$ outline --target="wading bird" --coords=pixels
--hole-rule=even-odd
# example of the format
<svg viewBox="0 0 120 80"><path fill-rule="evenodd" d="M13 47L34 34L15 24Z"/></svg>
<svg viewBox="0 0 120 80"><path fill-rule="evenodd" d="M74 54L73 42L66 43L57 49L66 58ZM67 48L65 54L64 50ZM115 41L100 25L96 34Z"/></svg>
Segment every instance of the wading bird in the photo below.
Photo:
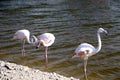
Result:
<svg viewBox="0 0 120 80"><path fill-rule="evenodd" d="M79 57L83 59L84 61L84 75L86 80L87 80L86 68L87 64L88 57L89 57L96 54L97 53L101 50L102 43L101 40L100 33L104 33L103 32L107 34L107 31L102 28L99 28L97 32L98 42L98 47L96 48L90 44L86 43L83 43L78 46L75 51L76 54L71 58L74 58Z"/></svg>
<svg viewBox="0 0 120 80"><path fill-rule="evenodd" d="M47 67L48 63L48 59L47 55L48 47L52 45L53 44L55 40L55 36L53 34L49 33L44 33L40 35L36 38L37 37L33 36L35 39L36 37L35 41L37 39L37 42L33 43L36 45L36 49L40 47L39 46L43 45L45 48L45 66L47 69L48 65Z"/></svg>
<svg viewBox="0 0 120 80"><path fill-rule="evenodd" d="M33 38L31 42L30 40L30 34L29 30L23 29L24 30L19 30L14 34L13 39L18 39L22 41L22 51L21 49L22 53L22 56L25 56L25 48L24 50L25 41L27 40L28 43L31 44L33 43ZM33 36L34 40L36 40L35 43L37 41Z"/></svg>

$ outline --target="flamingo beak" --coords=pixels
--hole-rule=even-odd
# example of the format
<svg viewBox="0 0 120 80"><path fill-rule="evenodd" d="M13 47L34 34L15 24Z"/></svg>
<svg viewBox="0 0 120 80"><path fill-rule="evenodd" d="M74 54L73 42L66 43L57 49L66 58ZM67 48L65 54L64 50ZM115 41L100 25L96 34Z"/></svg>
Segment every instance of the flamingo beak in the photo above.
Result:
<svg viewBox="0 0 120 80"><path fill-rule="evenodd" d="M41 44L40 41L36 47L37 50Z"/></svg>
<svg viewBox="0 0 120 80"><path fill-rule="evenodd" d="M36 46L36 50L37 49L40 47Z"/></svg>
<svg viewBox="0 0 120 80"><path fill-rule="evenodd" d="M104 31L107 36L108 34L108 33L105 29Z"/></svg>
<svg viewBox="0 0 120 80"><path fill-rule="evenodd" d="M76 55L75 55L71 58L73 59L80 56Z"/></svg>

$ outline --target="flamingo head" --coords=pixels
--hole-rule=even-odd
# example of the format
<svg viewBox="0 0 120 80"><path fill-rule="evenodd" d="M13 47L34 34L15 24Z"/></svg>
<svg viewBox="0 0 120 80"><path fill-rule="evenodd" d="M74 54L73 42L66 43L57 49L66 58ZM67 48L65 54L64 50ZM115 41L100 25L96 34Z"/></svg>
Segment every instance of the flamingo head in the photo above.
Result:
<svg viewBox="0 0 120 80"><path fill-rule="evenodd" d="M106 34L108 34L107 30L103 29L104 28L99 28L98 31L99 33L103 33L104 32Z"/></svg>
<svg viewBox="0 0 120 80"><path fill-rule="evenodd" d="M38 41L39 40L35 37L37 36L32 35L31 43L34 45L36 45Z"/></svg>
<svg viewBox="0 0 120 80"><path fill-rule="evenodd" d="M36 49L37 49L44 44L43 43L42 41L39 41L35 43L36 47Z"/></svg>

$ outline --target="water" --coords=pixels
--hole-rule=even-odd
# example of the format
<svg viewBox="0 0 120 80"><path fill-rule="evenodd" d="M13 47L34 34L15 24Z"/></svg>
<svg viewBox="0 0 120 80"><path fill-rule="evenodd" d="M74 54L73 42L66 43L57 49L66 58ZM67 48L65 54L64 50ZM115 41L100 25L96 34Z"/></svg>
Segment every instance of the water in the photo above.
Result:
<svg viewBox="0 0 120 80"><path fill-rule="evenodd" d="M110 35L106 36L103 34L101 35L103 44L102 48L100 52L94 56L90 57L88 62L87 71L88 76L89 80L120 80L119 73L120 75L120 55L119 57L120 51L120 17L120 1L118 0L63 0L1 0L0 3L0 56L0 60L2 60L12 62L23 65L28 66L32 68L39 69L43 71L45 71L44 60L44 47L40 47L39 49L35 49L35 46L26 43L25 47L26 51L26 55L25 57L21 56L21 45L20 41L16 40L12 40L13 35L16 31L20 29L25 29L23 28L30 30L31 34L38 35L45 32L49 32L53 33L56 37L55 43L50 47L48 52L49 62L48 67L49 65L48 71L51 72L55 72L69 77L72 76L76 78L81 78L79 79L83 80L83 61L80 59L71 59L77 46L81 43L86 42L90 43L96 47L97 45L97 41L96 32L98 28L102 26L104 29L108 30L109 34Z"/></svg>

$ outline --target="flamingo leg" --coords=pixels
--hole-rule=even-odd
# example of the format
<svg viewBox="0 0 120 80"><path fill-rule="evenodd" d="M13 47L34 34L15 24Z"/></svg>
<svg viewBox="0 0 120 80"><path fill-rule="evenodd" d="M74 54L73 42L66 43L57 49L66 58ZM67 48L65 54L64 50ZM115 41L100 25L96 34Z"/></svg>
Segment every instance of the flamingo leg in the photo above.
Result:
<svg viewBox="0 0 120 80"><path fill-rule="evenodd" d="M25 51L24 47L25 43L25 38L22 42L22 51L21 49L22 53L22 56L25 56Z"/></svg>
<svg viewBox="0 0 120 80"><path fill-rule="evenodd" d="M86 71L88 70L86 70L87 64L87 60L84 60L84 74L85 80L88 80Z"/></svg>
<svg viewBox="0 0 120 80"><path fill-rule="evenodd" d="M45 47L45 64L46 70L48 67L48 59L47 55L48 47Z"/></svg>

